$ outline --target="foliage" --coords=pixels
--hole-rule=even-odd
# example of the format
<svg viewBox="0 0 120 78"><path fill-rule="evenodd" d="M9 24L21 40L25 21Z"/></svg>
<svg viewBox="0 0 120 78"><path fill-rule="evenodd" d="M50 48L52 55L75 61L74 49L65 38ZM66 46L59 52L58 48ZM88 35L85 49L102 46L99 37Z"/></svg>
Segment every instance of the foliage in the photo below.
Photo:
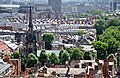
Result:
<svg viewBox="0 0 120 78"><path fill-rule="evenodd" d="M107 55L107 51L108 45L106 43L99 41L97 41L93 43L93 47L94 47L96 51L97 49L97 58L103 60L104 58L105 60Z"/></svg>
<svg viewBox="0 0 120 78"><path fill-rule="evenodd" d="M70 54L70 59L72 56L73 49L68 47L67 49L66 47L66 51Z"/></svg>
<svg viewBox="0 0 120 78"><path fill-rule="evenodd" d="M50 63L55 65L60 63L58 62L60 61L58 57L55 53L51 53L50 58L49 56L50 62Z"/></svg>
<svg viewBox="0 0 120 78"><path fill-rule="evenodd" d="M25 55L22 55L21 58L21 67L22 71L25 71L27 59Z"/></svg>
<svg viewBox="0 0 120 78"><path fill-rule="evenodd" d="M119 27L112 27L114 26L107 28L103 34L101 36L100 34L99 40L105 42L107 42L107 40L113 37L114 39L115 37L115 39L120 41L120 32L118 28Z"/></svg>
<svg viewBox="0 0 120 78"><path fill-rule="evenodd" d="M61 64L62 62L61 63L62 58L62 54L63 54L65 50L63 49L61 49L59 53L59 57Z"/></svg>
<svg viewBox="0 0 120 78"><path fill-rule="evenodd" d="M106 11L104 10L95 10L94 9L93 14L97 14L100 15L104 13L106 13Z"/></svg>
<svg viewBox="0 0 120 78"><path fill-rule="evenodd" d="M82 30L78 30L77 33L78 36L82 36L83 34L87 34Z"/></svg>
<svg viewBox="0 0 120 78"><path fill-rule="evenodd" d="M13 52L12 57L13 55L14 60L15 59L19 58L19 53L17 52Z"/></svg>
<svg viewBox="0 0 120 78"><path fill-rule="evenodd" d="M108 20L108 27L115 26L119 26L120 25L120 21L116 18L111 18L113 19Z"/></svg>
<svg viewBox="0 0 120 78"><path fill-rule="evenodd" d="M118 41L114 38L110 38L110 40L109 38L107 42L108 46L108 54L114 53L114 55L117 51L117 50L120 46L120 42Z"/></svg>
<svg viewBox="0 0 120 78"><path fill-rule="evenodd" d="M91 60L93 57L91 52L89 51L85 51L83 56L84 60Z"/></svg>
<svg viewBox="0 0 120 78"><path fill-rule="evenodd" d="M31 53L28 55L27 62L27 66L28 68L32 67L37 63L38 59L33 53Z"/></svg>
<svg viewBox="0 0 120 78"><path fill-rule="evenodd" d="M47 50L51 50L51 45L54 39L54 35L51 33L46 33L44 34L43 35L43 41L45 41L45 49Z"/></svg>
<svg viewBox="0 0 120 78"><path fill-rule="evenodd" d="M13 55L9 55L11 59L14 59L14 56Z"/></svg>
<svg viewBox="0 0 120 78"><path fill-rule="evenodd" d="M47 55L45 50L41 50L41 51L40 55L39 60L42 64L43 65L47 62L48 58L48 55Z"/></svg>
<svg viewBox="0 0 120 78"><path fill-rule="evenodd" d="M97 35L103 34L104 29L107 27L107 24L105 20L104 19L100 19L95 22L95 26L97 33Z"/></svg>
<svg viewBox="0 0 120 78"><path fill-rule="evenodd" d="M81 52L79 48L74 48L74 49L72 53L71 59L74 60L81 60L82 58L83 53Z"/></svg>
<svg viewBox="0 0 120 78"><path fill-rule="evenodd" d="M70 60L70 56L68 52L67 51L63 52L63 53L61 57L61 61L64 66L65 64L65 62Z"/></svg>
<svg viewBox="0 0 120 78"><path fill-rule="evenodd" d="M68 53L72 54L70 53L72 53L72 48L68 47L65 49Z"/></svg>
<svg viewBox="0 0 120 78"><path fill-rule="evenodd" d="M67 15L64 14L63 17L64 21L67 17Z"/></svg>
<svg viewBox="0 0 120 78"><path fill-rule="evenodd" d="M84 13L80 15L80 18L86 18L90 15L88 13Z"/></svg>
<svg viewBox="0 0 120 78"><path fill-rule="evenodd" d="M74 18L77 18L79 16L76 14L72 14L73 19Z"/></svg>
<svg viewBox="0 0 120 78"><path fill-rule="evenodd" d="M118 28L119 27L111 27L107 28L103 34L99 36L99 40L108 44L108 54L115 53L116 53L118 47L119 49L120 45L120 41L119 43L120 39L120 32Z"/></svg>

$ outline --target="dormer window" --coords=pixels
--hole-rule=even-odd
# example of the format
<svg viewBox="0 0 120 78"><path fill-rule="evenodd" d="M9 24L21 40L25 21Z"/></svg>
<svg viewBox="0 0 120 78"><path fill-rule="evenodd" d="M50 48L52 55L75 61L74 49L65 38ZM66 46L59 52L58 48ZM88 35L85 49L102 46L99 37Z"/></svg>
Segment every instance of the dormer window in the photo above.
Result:
<svg viewBox="0 0 120 78"><path fill-rule="evenodd" d="M86 68L86 65L84 64L82 64L82 68Z"/></svg>
<svg viewBox="0 0 120 78"><path fill-rule="evenodd" d="M112 71L112 65L109 65L109 71Z"/></svg>

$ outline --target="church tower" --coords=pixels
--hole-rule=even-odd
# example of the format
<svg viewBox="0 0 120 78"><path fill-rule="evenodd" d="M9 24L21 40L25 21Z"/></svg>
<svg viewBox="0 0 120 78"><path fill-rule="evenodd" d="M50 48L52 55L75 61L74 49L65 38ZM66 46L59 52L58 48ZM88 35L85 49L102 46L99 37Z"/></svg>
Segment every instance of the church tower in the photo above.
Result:
<svg viewBox="0 0 120 78"><path fill-rule="evenodd" d="M29 29L26 35L26 51L25 55L27 56L31 53L35 54L37 57L37 52L36 39L35 31L33 31L33 27L32 18L32 10L31 12L32 8L30 5L29 16L29 26L28 24L29 28Z"/></svg>

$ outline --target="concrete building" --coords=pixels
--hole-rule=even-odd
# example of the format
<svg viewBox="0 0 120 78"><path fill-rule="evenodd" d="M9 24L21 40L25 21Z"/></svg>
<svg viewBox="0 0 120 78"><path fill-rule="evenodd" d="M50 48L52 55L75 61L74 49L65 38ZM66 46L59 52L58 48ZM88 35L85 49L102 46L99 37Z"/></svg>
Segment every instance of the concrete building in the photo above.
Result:
<svg viewBox="0 0 120 78"><path fill-rule="evenodd" d="M37 4L39 5L35 5L36 14L38 19L41 18L49 18L47 19L55 18L55 13L52 9L52 6L50 6L47 4Z"/></svg>
<svg viewBox="0 0 120 78"><path fill-rule="evenodd" d="M109 11L111 12L115 12L120 11L120 1L118 0L111 0L109 6Z"/></svg>
<svg viewBox="0 0 120 78"><path fill-rule="evenodd" d="M75 5L70 5L70 4L62 4L62 14L65 14L67 17L70 18L70 17L75 17L75 15L78 16L83 13L90 12L93 11L95 8L94 8L94 5L91 4L87 4L87 3L86 4L75 4ZM74 16L73 16L74 15Z"/></svg>
<svg viewBox="0 0 120 78"><path fill-rule="evenodd" d="M55 16L57 19L61 18L61 5L62 1L60 0L48 0L48 5L51 6L52 6L52 10L55 12Z"/></svg>

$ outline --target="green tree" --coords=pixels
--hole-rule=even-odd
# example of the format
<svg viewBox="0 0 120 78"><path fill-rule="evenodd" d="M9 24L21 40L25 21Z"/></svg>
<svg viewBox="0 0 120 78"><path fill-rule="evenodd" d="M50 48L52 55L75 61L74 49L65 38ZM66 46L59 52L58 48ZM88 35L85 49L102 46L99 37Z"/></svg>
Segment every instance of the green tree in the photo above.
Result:
<svg viewBox="0 0 120 78"><path fill-rule="evenodd" d="M114 53L112 54L116 53L118 47L119 49L120 45L120 32L118 28L119 27L110 27L108 28L107 28L103 34L99 36L99 40L108 44L108 54Z"/></svg>
<svg viewBox="0 0 120 78"><path fill-rule="evenodd" d="M103 42L106 42L107 44L108 39L113 38L114 38L119 41L120 41L120 32L118 28L119 27L112 27L114 26L107 28L103 34L99 36L99 40Z"/></svg>
<svg viewBox="0 0 120 78"><path fill-rule="evenodd" d="M53 33L46 33L44 34L43 35L43 41L45 41L45 49L47 50L51 50L52 45L51 47L51 45L54 39L54 37Z"/></svg>
<svg viewBox="0 0 120 78"><path fill-rule="evenodd" d="M27 59L25 55L22 55L21 58L21 68L23 72L25 71Z"/></svg>
<svg viewBox="0 0 120 78"><path fill-rule="evenodd" d="M107 42L108 46L108 54L112 54L111 53L115 54L117 51L117 50L120 46L120 42L118 41L114 38L110 38L110 40L109 38Z"/></svg>
<svg viewBox="0 0 120 78"><path fill-rule="evenodd" d="M60 64L61 63L63 62L61 62L62 58L62 54L63 54L65 50L63 49L61 49L59 53Z"/></svg>
<svg viewBox="0 0 120 78"><path fill-rule="evenodd" d="M97 49L97 58L102 60L105 59L106 59L107 55L107 51L108 45L106 43L99 41L97 41L93 43L93 47L94 47L96 51Z"/></svg>
<svg viewBox="0 0 120 78"><path fill-rule="evenodd" d="M67 50L66 51L70 54L70 59L72 56L73 49L69 47L65 49Z"/></svg>
<svg viewBox="0 0 120 78"><path fill-rule="evenodd" d="M104 13L108 13L104 10L95 10L94 9L93 14L98 15L102 15Z"/></svg>
<svg viewBox="0 0 120 78"><path fill-rule="evenodd" d="M113 18L109 20L108 21L108 27L113 26L119 26L119 20L117 18Z"/></svg>
<svg viewBox="0 0 120 78"><path fill-rule="evenodd" d="M82 30L78 30L77 33L78 36L82 36L83 34L87 34Z"/></svg>
<svg viewBox="0 0 120 78"><path fill-rule="evenodd" d="M89 17L89 14L87 13L83 13L78 17L85 18Z"/></svg>
<svg viewBox="0 0 120 78"><path fill-rule="evenodd" d="M62 54L61 59L61 61L64 66L65 64L65 62L70 60L70 56L68 52L66 51Z"/></svg>
<svg viewBox="0 0 120 78"><path fill-rule="evenodd" d="M33 53L31 53L28 55L27 62L27 66L28 68L33 67L35 67L33 66L37 63L38 59Z"/></svg>
<svg viewBox="0 0 120 78"><path fill-rule="evenodd" d="M103 34L104 29L107 27L107 24L105 20L104 19L100 19L95 22L95 26L97 33L97 35Z"/></svg>
<svg viewBox="0 0 120 78"><path fill-rule="evenodd" d="M93 59L92 53L89 51L85 51L83 56L84 60L89 60Z"/></svg>
<svg viewBox="0 0 120 78"><path fill-rule="evenodd" d="M13 55L14 60L15 59L19 58L19 53L17 52L13 52L12 57Z"/></svg>
<svg viewBox="0 0 120 78"><path fill-rule="evenodd" d="M67 17L67 15L64 14L63 17L64 21Z"/></svg>
<svg viewBox="0 0 120 78"><path fill-rule="evenodd" d="M48 55L47 55L45 50L41 50L40 57L39 55L39 60L42 64L42 66L46 63L48 59Z"/></svg>
<svg viewBox="0 0 120 78"><path fill-rule="evenodd" d="M58 57L55 53L51 53L50 58L49 56L50 62L50 63L56 65L57 63L58 65L60 61Z"/></svg>
<svg viewBox="0 0 120 78"><path fill-rule="evenodd" d="M71 59L74 60L81 60L83 55L82 50L81 52L79 48L74 48L73 52L72 53Z"/></svg>
<svg viewBox="0 0 120 78"><path fill-rule="evenodd" d="M77 18L79 16L76 14L72 14L73 19L74 18Z"/></svg>

